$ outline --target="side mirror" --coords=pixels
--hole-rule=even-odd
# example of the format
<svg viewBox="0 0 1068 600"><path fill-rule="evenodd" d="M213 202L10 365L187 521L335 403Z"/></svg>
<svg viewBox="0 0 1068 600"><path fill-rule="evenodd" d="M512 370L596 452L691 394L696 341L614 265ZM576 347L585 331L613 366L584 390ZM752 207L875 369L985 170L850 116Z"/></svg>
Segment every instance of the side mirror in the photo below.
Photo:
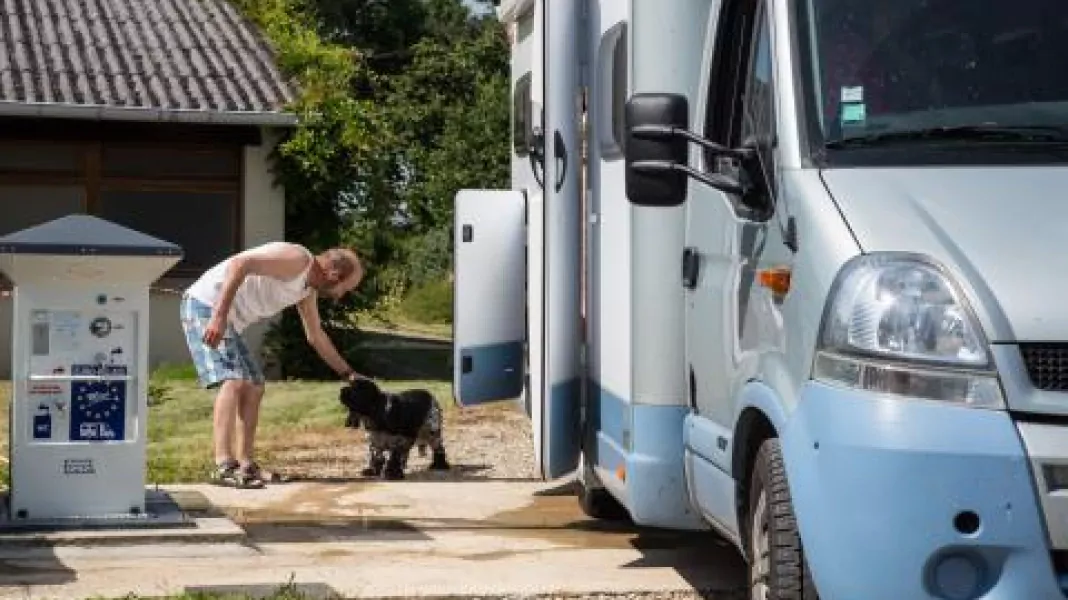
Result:
<svg viewBox="0 0 1068 600"><path fill-rule="evenodd" d="M686 165L688 158L688 144L684 137L672 135L672 131L688 129L688 104L685 97L677 94L653 94L643 93L633 95L625 105L625 176L626 194L632 203L640 206L671 207L681 205L686 199L688 183L686 173L676 167Z"/></svg>
<svg viewBox="0 0 1068 600"><path fill-rule="evenodd" d="M756 147L727 148L696 135L688 130L688 107L686 97L675 94L636 93L627 103L625 111L626 137L626 193L632 204L643 206L670 207L681 205L686 199L688 178L693 178L717 190L742 197L744 203L754 190L744 177L740 180L717 173L701 173L688 165L688 142L694 142L716 156L727 156L739 160L745 170L757 157Z"/></svg>

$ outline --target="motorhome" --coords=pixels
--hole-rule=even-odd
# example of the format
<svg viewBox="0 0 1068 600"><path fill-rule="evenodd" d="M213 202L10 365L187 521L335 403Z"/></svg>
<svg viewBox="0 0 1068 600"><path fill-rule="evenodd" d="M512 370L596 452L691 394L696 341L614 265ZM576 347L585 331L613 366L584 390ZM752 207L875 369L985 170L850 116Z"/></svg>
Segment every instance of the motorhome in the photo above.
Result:
<svg viewBox="0 0 1068 600"><path fill-rule="evenodd" d="M644 526L704 531L731 541L748 561L752 598L908 599L1059 598L1068 594L1068 285L1059 279L1068 269L1060 239L1068 228L1068 97L1068 4L1038 0L502 0L496 8L512 46L512 182L508 190L462 190L455 203L455 397L462 407L520 398L531 418L538 467L546 480L576 476L582 509L597 518L627 518Z"/></svg>

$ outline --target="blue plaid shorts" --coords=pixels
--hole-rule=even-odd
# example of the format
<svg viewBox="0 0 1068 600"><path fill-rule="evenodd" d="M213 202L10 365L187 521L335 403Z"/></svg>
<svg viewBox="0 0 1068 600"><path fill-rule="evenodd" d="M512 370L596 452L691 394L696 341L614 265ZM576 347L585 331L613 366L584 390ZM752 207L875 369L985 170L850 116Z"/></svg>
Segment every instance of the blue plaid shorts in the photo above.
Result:
<svg viewBox="0 0 1068 600"><path fill-rule="evenodd" d="M252 355L247 345L232 324L228 324L222 339L216 348L211 348L203 342L203 335L212 315L211 307L187 295L183 295L181 303L181 321L190 354L197 371L201 385L209 389L217 387L224 381L235 379L250 381L257 384L263 384L265 380L262 370Z"/></svg>

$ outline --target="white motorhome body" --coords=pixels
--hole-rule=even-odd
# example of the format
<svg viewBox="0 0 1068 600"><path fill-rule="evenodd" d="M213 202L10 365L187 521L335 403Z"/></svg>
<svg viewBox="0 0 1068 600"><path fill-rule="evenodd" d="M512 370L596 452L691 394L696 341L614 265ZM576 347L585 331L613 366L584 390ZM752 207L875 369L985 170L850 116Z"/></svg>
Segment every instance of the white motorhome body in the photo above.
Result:
<svg viewBox="0 0 1068 600"><path fill-rule="evenodd" d="M640 524L686 529L706 527L687 501L681 434L689 406L683 366L683 295L678 283L679 257L685 234L685 209L649 209L632 206L625 197L622 146L623 99L641 89L696 93L701 53L662 62L656 49L681 44L701 48L712 1L681 3L669 13L658 0L546 2L542 0L503 1L497 11L507 28L512 47L512 190L508 192L465 190L456 197L456 397L461 406L506 399L510 394L488 392L484 382L509 382L500 389L510 392L520 387L533 427L538 465L545 479L566 476L580 468L588 511L608 511L619 502ZM526 307L504 301L484 285L516 285L516 272L526 272ZM507 239L478 234L491 223L507 222L508 231L518 232L520 219L525 219L525 235ZM587 119L587 161L581 159L584 107ZM526 323L526 332L498 325L501 318ZM524 359L517 356L519 346L525 345Z"/></svg>

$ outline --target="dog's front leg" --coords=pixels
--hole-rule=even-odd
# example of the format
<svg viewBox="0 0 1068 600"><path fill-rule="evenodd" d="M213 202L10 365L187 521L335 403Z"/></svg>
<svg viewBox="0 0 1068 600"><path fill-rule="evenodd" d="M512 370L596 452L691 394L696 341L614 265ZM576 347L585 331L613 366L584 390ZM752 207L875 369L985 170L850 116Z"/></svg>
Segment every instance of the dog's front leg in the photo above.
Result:
<svg viewBox="0 0 1068 600"><path fill-rule="evenodd" d="M368 467L362 471L362 475L370 477L377 477L381 475L386 461L386 449L381 434L372 431L369 436L369 456Z"/></svg>
<svg viewBox="0 0 1068 600"><path fill-rule="evenodd" d="M397 480L404 479L404 473L406 469L408 458L414 444L414 440L402 439L397 439L392 444L390 450L390 455L384 470L383 475L384 479Z"/></svg>
<svg viewBox="0 0 1068 600"><path fill-rule="evenodd" d="M439 405L435 402L428 417L427 424L427 435L432 452L432 459L429 469L447 471L452 467L448 462L444 445L443 426L443 416Z"/></svg>

